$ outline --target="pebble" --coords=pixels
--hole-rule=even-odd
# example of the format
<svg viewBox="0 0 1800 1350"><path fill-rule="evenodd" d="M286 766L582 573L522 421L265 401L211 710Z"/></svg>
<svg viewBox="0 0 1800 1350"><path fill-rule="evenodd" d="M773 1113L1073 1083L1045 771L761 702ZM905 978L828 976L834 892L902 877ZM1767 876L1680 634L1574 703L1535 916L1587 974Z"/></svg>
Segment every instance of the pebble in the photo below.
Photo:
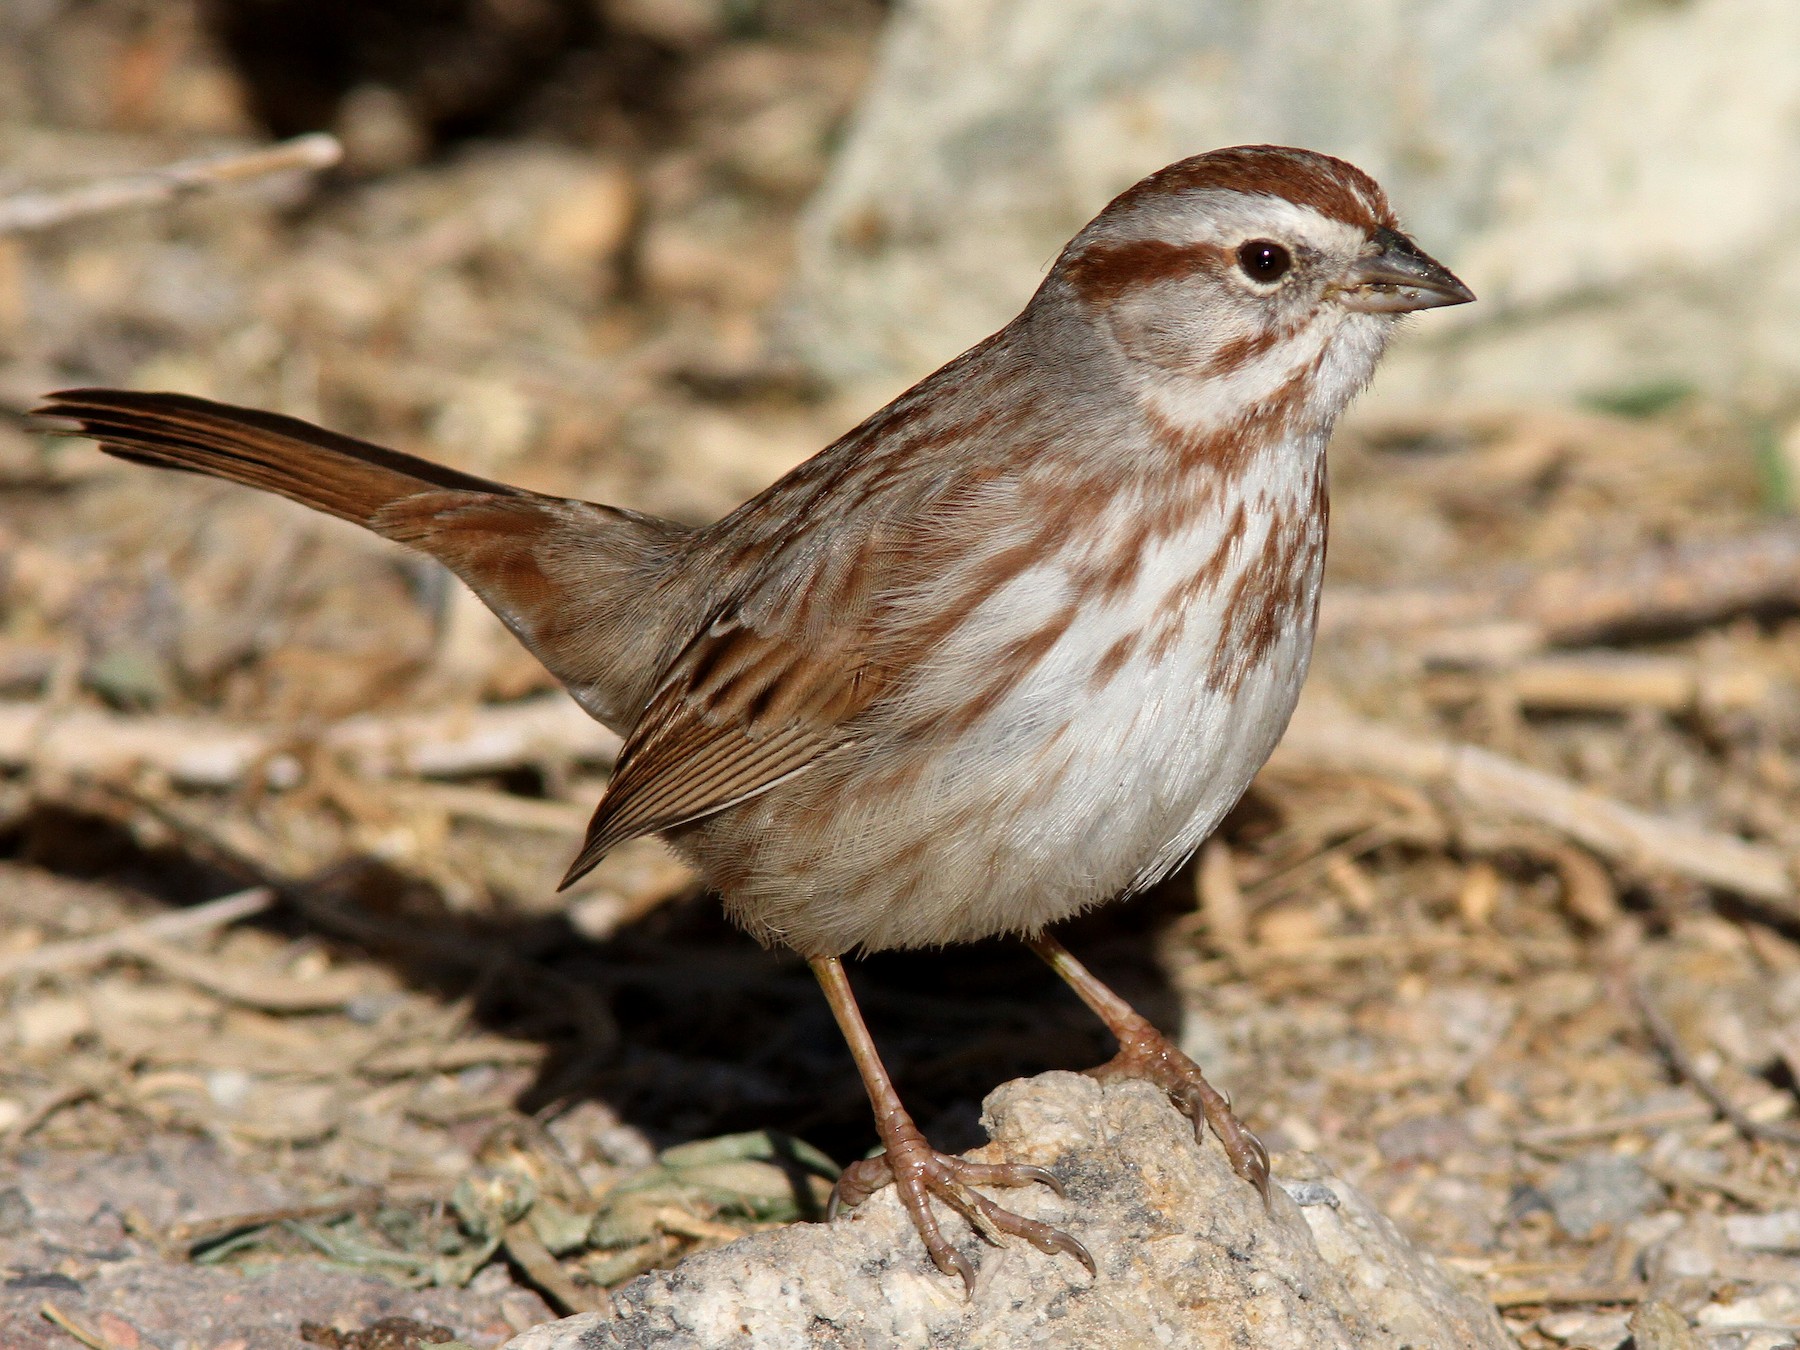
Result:
<svg viewBox="0 0 1800 1350"><path fill-rule="evenodd" d="M1663 1203L1664 1195L1661 1186L1633 1159L1602 1152L1585 1154L1558 1167L1543 1189L1558 1222L1568 1234L1581 1240L1592 1236L1603 1227L1615 1228Z"/></svg>
<svg viewBox="0 0 1800 1350"><path fill-rule="evenodd" d="M1336 1209L1341 1201L1328 1184L1314 1180L1289 1183L1280 1183L1294 1203L1301 1208L1322 1205Z"/></svg>
<svg viewBox="0 0 1800 1350"><path fill-rule="evenodd" d="M1764 1214L1745 1214L1728 1216L1723 1220L1725 1233L1730 1242L1737 1247L1761 1251L1783 1251L1800 1250L1800 1209L1787 1209Z"/></svg>
<svg viewBox="0 0 1800 1350"><path fill-rule="evenodd" d="M1593 1350L1618 1350L1630 1336L1626 1314L1612 1312L1570 1311L1549 1314L1537 1321L1537 1329L1552 1340Z"/></svg>
<svg viewBox="0 0 1800 1350"><path fill-rule="evenodd" d="M1700 1212L1689 1216L1678 1229L1648 1249L1644 1257L1645 1273L1653 1283L1685 1279L1705 1279L1717 1274L1725 1254L1726 1240L1720 1220L1716 1215Z"/></svg>
<svg viewBox="0 0 1800 1350"><path fill-rule="evenodd" d="M1698 1325L1710 1328L1783 1326L1795 1324L1800 1318L1800 1290L1792 1286L1776 1284L1764 1286L1728 1302L1710 1303L1700 1308L1694 1317Z"/></svg>

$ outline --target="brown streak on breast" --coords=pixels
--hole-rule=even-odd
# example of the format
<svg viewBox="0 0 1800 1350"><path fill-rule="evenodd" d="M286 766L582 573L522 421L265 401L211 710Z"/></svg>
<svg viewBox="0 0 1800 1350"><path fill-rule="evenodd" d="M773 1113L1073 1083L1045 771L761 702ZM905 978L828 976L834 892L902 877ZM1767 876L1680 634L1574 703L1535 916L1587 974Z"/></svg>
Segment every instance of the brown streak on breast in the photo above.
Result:
<svg viewBox="0 0 1800 1350"><path fill-rule="evenodd" d="M1309 497L1272 521L1257 557L1239 573L1227 599L1223 620L1206 681L1208 687L1234 697L1248 675L1264 661L1273 647L1285 636L1310 626L1316 613L1316 577L1325 542L1325 518L1320 504L1325 486L1322 464Z"/></svg>
<svg viewBox="0 0 1800 1350"><path fill-rule="evenodd" d="M1126 664L1134 653L1141 637L1141 633L1133 632L1118 639L1103 653L1090 676L1088 683L1089 692L1097 694L1105 688Z"/></svg>
<svg viewBox="0 0 1800 1350"><path fill-rule="evenodd" d="M1247 530L1247 515L1243 502L1239 501L1211 553L1202 565L1165 595L1151 621L1155 632L1146 653L1148 661L1154 664L1168 659L1180 644L1192 605L1221 584L1233 557Z"/></svg>
<svg viewBox="0 0 1800 1350"><path fill-rule="evenodd" d="M1008 644L987 665L987 683L972 693L942 724L942 729L950 735L959 735L971 728L1001 703L1030 673L1071 627L1078 613L1078 606L1070 603L1033 632Z"/></svg>

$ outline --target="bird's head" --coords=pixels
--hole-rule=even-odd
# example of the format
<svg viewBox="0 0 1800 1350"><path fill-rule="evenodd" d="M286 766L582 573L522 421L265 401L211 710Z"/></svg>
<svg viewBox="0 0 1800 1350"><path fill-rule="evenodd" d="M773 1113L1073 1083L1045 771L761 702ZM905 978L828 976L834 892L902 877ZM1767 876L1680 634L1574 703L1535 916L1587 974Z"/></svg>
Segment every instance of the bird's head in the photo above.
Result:
<svg viewBox="0 0 1800 1350"><path fill-rule="evenodd" d="M1368 379L1398 319L1414 311L1469 302L1474 293L1402 232L1383 191L1369 176L1346 162L1317 152L1270 146L1242 146L1197 155L1153 173L1114 199L1063 251L1041 293L1065 312L1071 306L1155 383L1184 390L1194 418L1204 420L1206 407L1234 408L1283 395L1300 398L1328 422Z"/></svg>

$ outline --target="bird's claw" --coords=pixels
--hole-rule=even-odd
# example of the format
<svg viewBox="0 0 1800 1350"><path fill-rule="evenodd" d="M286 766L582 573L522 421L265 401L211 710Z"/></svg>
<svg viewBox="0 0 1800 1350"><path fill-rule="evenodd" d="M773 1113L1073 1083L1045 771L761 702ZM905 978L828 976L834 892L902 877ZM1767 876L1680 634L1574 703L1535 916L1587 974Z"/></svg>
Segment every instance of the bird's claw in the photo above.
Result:
<svg viewBox="0 0 1800 1350"><path fill-rule="evenodd" d="M1218 1139L1236 1175L1256 1187L1266 1210L1271 1206L1271 1166L1267 1149L1233 1112L1228 1098L1208 1082L1195 1062L1159 1032L1149 1029L1146 1034L1123 1037L1118 1055L1088 1073L1103 1080L1124 1078L1143 1079L1164 1088L1175 1106L1194 1123L1196 1142L1203 1143L1208 1126Z"/></svg>
<svg viewBox="0 0 1800 1350"><path fill-rule="evenodd" d="M959 1214L987 1240L996 1243L998 1233L1020 1237L1046 1254L1063 1253L1079 1261L1092 1276L1098 1273L1094 1259L1076 1238L1050 1225L1006 1210L971 1188L978 1185L1010 1187L1041 1183L1063 1197L1063 1186L1046 1169L1032 1165L979 1163L935 1151L921 1137L892 1143L884 1154L849 1165L840 1177L827 1210L828 1219L841 1208L852 1208L886 1185L893 1185L935 1265L945 1274L959 1276L972 1294L974 1275L971 1265L943 1234L929 1203L934 1196Z"/></svg>

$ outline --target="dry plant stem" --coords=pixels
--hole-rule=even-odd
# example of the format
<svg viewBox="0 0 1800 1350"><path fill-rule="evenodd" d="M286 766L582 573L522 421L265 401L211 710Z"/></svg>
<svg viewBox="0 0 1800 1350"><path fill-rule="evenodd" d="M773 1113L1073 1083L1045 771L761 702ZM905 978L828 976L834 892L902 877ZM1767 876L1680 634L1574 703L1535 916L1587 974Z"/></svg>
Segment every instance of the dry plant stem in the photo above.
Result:
<svg viewBox="0 0 1800 1350"><path fill-rule="evenodd" d="M72 1105L98 1098L102 1095L96 1083L83 1081L57 1089L41 1100L21 1119L0 1136L0 1153L8 1152L59 1112Z"/></svg>
<svg viewBox="0 0 1800 1350"><path fill-rule="evenodd" d="M47 1299L40 1307L40 1316L52 1323L91 1350L125 1350L119 1343L76 1321Z"/></svg>
<svg viewBox="0 0 1800 1350"><path fill-rule="evenodd" d="M154 770L183 788L237 787L260 768L266 773L287 748L309 743L346 759L365 776L454 776L490 772L550 761L609 763L620 744L618 736L593 721L565 696L555 695L504 705L408 715L353 717L306 736L241 726L216 719L119 715L90 709L60 710L39 702L0 704L0 766L101 777L142 769Z"/></svg>
<svg viewBox="0 0 1800 1350"><path fill-rule="evenodd" d="M1800 1130L1774 1123L1758 1122L1745 1113L1700 1067L1682 1044L1676 1030L1654 1001L1641 977L1630 977L1627 983L1643 1024L1673 1068L1711 1103L1722 1117L1745 1138L1753 1141L1759 1139L1794 1145L1800 1143Z"/></svg>
<svg viewBox="0 0 1800 1350"><path fill-rule="evenodd" d="M1535 630L1539 644L1578 643L1621 630L1700 623L1765 605L1800 601L1800 532L1786 525L1730 540L1696 542L1602 562L1522 574L1515 571L1454 588L1333 589L1325 595L1320 612L1320 635L1361 632L1402 632L1512 619Z"/></svg>
<svg viewBox="0 0 1800 1350"><path fill-rule="evenodd" d="M268 886L256 886L208 902L162 915L97 936L59 943L0 959L0 980L24 974L51 971L65 972L99 963L119 955L133 952L140 944L203 934L265 911L276 902L276 892Z"/></svg>
<svg viewBox="0 0 1800 1350"><path fill-rule="evenodd" d="M974 1270L943 1234L929 1204L934 1195L964 1217L983 1236L993 1242L999 1232L1024 1238L1041 1252L1070 1254L1095 1274L1094 1260L1075 1238L1044 1223L1001 1209L972 1189L973 1185L1017 1186L1040 1182L1062 1195L1060 1183L1045 1169L1030 1165L977 1163L937 1152L927 1142L904 1107L866 1028L839 957L811 958L810 963L850 1049L869 1096L884 1154L854 1163L844 1170L833 1192L830 1213L840 1205L852 1208L886 1185L893 1185L939 1271L960 1276L968 1290L973 1290Z"/></svg>
<svg viewBox="0 0 1800 1350"><path fill-rule="evenodd" d="M23 191L0 199L0 235L41 230L73 220L107 214L130 208L162 204L192 193L285 173L318 171L335 165L342 157L342 147L333 136L315 132L267 147L177 162L155 169L104 178L81 186L57 190Z"/></svg>
<svg viewBox="0 0 1800 1350"><path fill-rule="evenodd" d="M1800 901L1786 856L1775 849L1637 809L1564 779L1479 747L1422 737L1337 711L1301 707L1271 762L1284 767L1327 768L1386 775L1430 787L1451 789L1472 805L1501 815L1542 824L1617 863L1650 874L1674 874L1762 902L1789 919L1800 918Z"/></svg>
<svg viewBox="0 0 1800 1350"><path fill-rule="evenodd" d="M1141 1078L1163 1087L1180 1110L1194 1122L1197 1141L1209 1125L1220 1140L1236 1174L1256 1187L1266 1207L1271 1201L1269 1155L1259 1139L1234 1115L1228 1099L1208 1082L1197 1065L1154 1026L1074 958L1058 941L1043 934L1029 942L1032 948L1106 1025L1121 1045L1115 1058L1089 1072L1100 1078Z"/></svg>
<svg viewBox="0 0 1800 1350"><path fill-rule="evenodd" d="M1611 1117L1586 1124L1540 1127L1517 1132L1515 1137L1523 1147L1553 1150L1565 1145L1584 1143L1634 1131L1663 1129L1674 1126L1708 1123L1718 1114L1713 1107L1697 1102L1689 1105Z"/></svg>
<svg viewBox="0 0 1800 1350"><path fill-rule="evenodd" d="M114 799L113 810L144 813L167 827L205 857L245 877L263 880L264 886L326 932L377 948L396 948L412 956L440 960L454 968L510 977L517 992L538 1007L567 1017L595 1056L610 1056L620 1033L609 1007L586 982L567 977L545 965L503 950L473 944L453 934L440 934L411 923L388 921L336 902L322 893L330 878L326 875L301 880L285 874L271 861L245 853L203 823L152 798L109 785L99 795Z"/></svg>
<svg viewBox="0 0 1800 1350"><path fill-rule="evenodd" d="M606 1290L593 1286L577 1284L567 1273L526 1221L521 1220L508 1226L503 1236L503 1245L508 1255L540 1290L558 1305L565 1314L597 1312L613 1316L613 1304Z"/></svg>
<svg viewBox="0 0 1800 1350"><path fill-rule="evenodd" d="M203 989L228 1002L273 1013L312 1012L341 1009L367 990L367 982L352 971L340 971L308 978L293 977L262 966L246 968L239 962L218 960L139 935L131 939L125 951L173 978Z"/></svg>
<svg viewBox="0 0 1800 1350"><path fill-rule="evenodd" d="M176 1223L159 1235L170 1245L193 1251L237 1233L268 1226L286 1221L331 1218L378 1209L390 1200L386 1190L375 1189L362 1192L339 1201L277 1208Z"/></svg>
<svg viewBox="0 0 1800 1350"><path fill-rule="evenodd" d="M1532 1286L1510 1291L1500 1291L1489 1295L1492 1302L1501 1309L1526 1306L1576 1306L1590 1304L1633 1304L1645 1296L1647 1285L1597 1285L1588 1287L1555 1288L1547 1286Z"/></svg>

